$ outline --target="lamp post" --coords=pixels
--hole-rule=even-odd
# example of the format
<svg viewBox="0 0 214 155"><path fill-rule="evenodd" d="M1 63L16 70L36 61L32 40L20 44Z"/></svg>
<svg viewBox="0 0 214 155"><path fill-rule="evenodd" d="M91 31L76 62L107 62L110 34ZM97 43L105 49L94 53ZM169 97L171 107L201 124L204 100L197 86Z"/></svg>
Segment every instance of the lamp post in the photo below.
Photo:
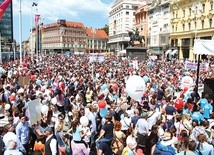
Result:
<svg viewBox="0 0 214 155"><path fill-rule="evenodd" d="M19 34L20 48L19 50L20 54L20 64L22 64L22 16L21 3L22 0L19 0Z"/></svg>
<svg viewBox="0 0 214 155"><path fill-rule="evenodd" d="M31 0L31 39L30 39L31 41L30 46L31 44L30 48L31 52L31 60L33 63L33 9L35 6L36 8L38 4L34 2Z"/></svg>
<svg viewBox="0 0 214 155"><path fill-rule="evenodd" d="M194 3L191 9L192 9L193 14L194 12L195 18L195 41L197 38L197 16L199 12L202 12L203 8L201 3L199 1L198 3ZM197 71L196 80L196 84L195 91L197 97L198 91L199 78L200 68L200 56L198 53Z"/></svg>

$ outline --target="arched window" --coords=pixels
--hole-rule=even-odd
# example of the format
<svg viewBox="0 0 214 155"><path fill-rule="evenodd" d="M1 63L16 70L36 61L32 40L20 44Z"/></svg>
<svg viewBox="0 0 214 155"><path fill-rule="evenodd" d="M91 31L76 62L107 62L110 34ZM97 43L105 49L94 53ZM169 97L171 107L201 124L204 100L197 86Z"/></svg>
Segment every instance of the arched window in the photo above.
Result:
<svg viewBox="0 0 214 155"><path fill-rule="evenodd" d="M191 23L188 23L189 31L191 30Z"/></svg>
<svg viewBox="0 0 214 155"><path fill-rule="evenodd" d="M209 28L212 28L212 18L210 18L209 21Z"/></svg>
<svg viewBox="0 0 214 155"><path fill-rule="evenodd" d="M202 20L201 23L202 25L202 29L204 29L204 20Z"/></svg>

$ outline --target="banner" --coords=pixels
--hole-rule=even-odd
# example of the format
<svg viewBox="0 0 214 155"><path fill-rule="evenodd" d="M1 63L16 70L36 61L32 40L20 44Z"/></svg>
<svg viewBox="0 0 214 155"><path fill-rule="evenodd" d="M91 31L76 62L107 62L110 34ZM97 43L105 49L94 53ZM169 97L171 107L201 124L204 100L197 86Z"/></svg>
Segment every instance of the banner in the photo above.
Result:
<svg viewBox="0 0 214 155"><path fill-rule="evenodd" d="M90 64L92 62L103 62L105 59L105 55L103 54L95 53L91 53L89 56L89 60Z"/></svg>
<svg viewBox="0 0 214 155"><path fill-rule="evenodd" d="M42 119L41 114L41 109L42 105L40 101L40 99L34 99L36 100L29 101L28 106L29 113L29 117L30 125L32 126L33 124L37 124L37 121L40 121Z"/></svg>
<svg viewBox="0 0 214 155"><path fill-rule="evenodd" d="M13 0L5 0L0 6L0 20L1 20L4 13L9 5L12 1Z"/></svg>
<svg viewBox="0 0 214 155"><path fill-rule="evenodd" d="M186 61L185 62L184 66L185 70L197 70L197 66L198 64L194 62ZM209 63L202 62L201 64L200 62L200 69L203 70L210 68L209 67Z"/></svg>

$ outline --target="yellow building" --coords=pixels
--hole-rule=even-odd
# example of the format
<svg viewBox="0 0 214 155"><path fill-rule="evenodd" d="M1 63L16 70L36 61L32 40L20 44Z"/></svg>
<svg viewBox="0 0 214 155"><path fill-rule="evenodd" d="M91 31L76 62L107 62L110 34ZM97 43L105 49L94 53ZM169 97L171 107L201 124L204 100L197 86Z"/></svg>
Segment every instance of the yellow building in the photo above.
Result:
<svg viewBox="0 0 214 155"><path fill-rule="evenodd" d="M195 55L193 53L194 40L195 38L200 39L210 39L214 40L214 23L213 19L214 11L214 0L171 0L170 9L171 20L170 21L171 26L170 29L170 48L175 50L178 51L178 58L181 59L188 59L192 60L195 59Z"/></svg>

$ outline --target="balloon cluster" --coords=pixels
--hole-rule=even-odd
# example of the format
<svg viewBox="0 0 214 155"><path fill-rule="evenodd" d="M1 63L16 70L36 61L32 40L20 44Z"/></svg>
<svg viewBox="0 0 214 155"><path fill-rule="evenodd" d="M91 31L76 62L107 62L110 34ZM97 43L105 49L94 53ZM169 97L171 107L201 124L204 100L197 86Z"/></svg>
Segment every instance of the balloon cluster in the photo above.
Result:
<svg viewBox="0 0 214 155"><path fill-rule="evenodd" d="M100 112L99 113L102 118L104 118L107 114L108 110L107 112L106 103L106 101L104 100L99 100L98 103L99 109L100 107Z"/></svg>

